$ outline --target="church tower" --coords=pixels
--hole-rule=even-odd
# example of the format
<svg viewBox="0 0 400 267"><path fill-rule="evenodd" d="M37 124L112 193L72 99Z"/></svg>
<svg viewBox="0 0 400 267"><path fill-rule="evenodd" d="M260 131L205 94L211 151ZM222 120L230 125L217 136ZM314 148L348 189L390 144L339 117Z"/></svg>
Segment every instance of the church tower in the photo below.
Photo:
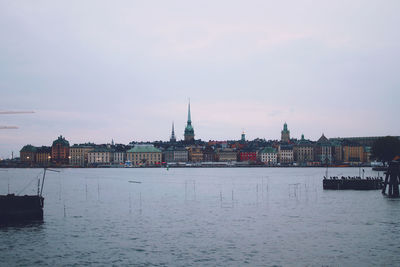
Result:
<svg viewBox="0 0 400 267"><path fill-rule="evenodd" d="M171 143L175 143L176 141L176 139L174 129L174 123L172 123L172 131L171 135L170 140Z"/></svg>
<svg viewBox="0 0 400 267"><path fill-rule="evenodd" d="M284 127L282 131L281 132L281 141L284 142L289 142L290 140L290 132L287 127L287 123L285 121L284 126Z"/></svg>
<svg viewBox="0 0 400 267"><path fill-rule="evenodd" d="M188 117L187 124L185 128L184 135L184 141L187 142L193 142L194 140L194 130L191 124L191 117L190 106L190 102L189 100L188 109Z"/></svg>

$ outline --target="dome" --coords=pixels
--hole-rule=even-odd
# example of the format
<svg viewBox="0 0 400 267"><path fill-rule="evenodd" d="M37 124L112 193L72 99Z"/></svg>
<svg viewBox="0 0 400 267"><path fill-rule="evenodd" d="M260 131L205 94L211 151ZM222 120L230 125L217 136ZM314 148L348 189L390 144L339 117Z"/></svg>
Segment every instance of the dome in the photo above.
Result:
<svg viewBox="0 0 400 267"><path fill-rule="evenodd" d="M26 145L19 151L22 152L36 152L37 148L29 144L27 145Z"/></svg>
<svg viewBox="0 0 400 267"><path fill-rule="evenodd" d="M63 137L61 136L63 135L60 135L57 140L53 141L53 145L51 146L54 146L58 144L62 146L68 146L68 147L70 146L68 141Z"/></svg>

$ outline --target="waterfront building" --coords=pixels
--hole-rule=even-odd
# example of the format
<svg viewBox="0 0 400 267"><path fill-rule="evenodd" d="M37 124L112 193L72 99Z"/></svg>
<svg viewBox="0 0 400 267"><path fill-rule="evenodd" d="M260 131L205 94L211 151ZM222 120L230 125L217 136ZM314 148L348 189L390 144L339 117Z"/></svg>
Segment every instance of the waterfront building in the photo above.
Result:
<svg viewBox="0 0 400 267"><path fill-rule="evenodd" d="M287 123L285 121L284 126L284 127L282 131L281 132L281 142L286 142L287 144L290 140L290 132L287 127Z"/></svg>
<svg viewBox="0 0 400 267"><path fill-rule="evenodd" d="M371 163L371 158L372 148L368 146L363 146L363 150L364 150L362 162L365 163Z"/></svg>
<svg viewBox="0 0 400 267"><path fill-rule="evenodd" d="M277 164L278 154L276 150L272 147L265 147L259 151L259 155L260 161L267 165L273 166Z"/></svg>
<svg viewBox="0 0 400 267"><path fill-rule="evenodd" d="M126 159L126 151L124 147L120 145L116 145L115 147L114 145L113 162L115 164L121 164L125 163Z"/></svg>
<svg viewBox="0 0 400 267"><path fill-rule="evenodd" d="M314 151L315 156L315 160L323 164L330 163L328 164L332 163L332 145L330 141L322 134L322 135L318 141L316 142L315 149L315 153Z"/></svg>
<svg viewBox="0 0 400 267"><path fill-rule="evenodd" d="M244 162L248 161L249 162L256 162L257 160L257 150L253 148L245 148L241 150L240 149L239 155L240 161Z"/></svg>
<svg viewBox="0 0 400 267"><path fill-rule="evenodd" d="M176 141L176 139L174 129L174 123L172 123L172 130L170 138L170 142L173 143L177 142Z"/></svg>
<svg viewBox="0 0 400 267"><path fill-rule="evenodd" d="M47 166L50 164L51 158L51 147L46 146L42 146L37 148L36 159L36 163L39 165L43 166Z"/></svg>
<svg viewBox="0 0 400 267"><path fill-rule="evenodd" d="M200 146L194 145L196 146L192 146L188 147L189 157L189 161L192 162L202 162L203 158L203 148Z"/></svg>
<svg viewBox="0 0 400 267"><path fill-rule="evenodd" d="M126 152L127 157L127 161L131 161L134 167L135 166L154 166L159 165L161 164L162 156L162 151L154 146L155 145L144 145L138 144L133 147Z"/></svg>
<svg viewBox="0 0 400 267"><path fill-rule="evenodd" d="M68 164L69 162L69 151L70 147L69 142L61 135L54 141L53 142L52 147L52 151L51 160L53 163L60 164Z"/></svg>
<svg viewBox="0 0 400 267"><path fill-rule="evenodd" d="M328 140L333 141L340 141L347 140L353 142L355 142L365 147L365 146L372 147L374 142L378 139L381 138L385 137L383 136L374 136L372 137L343 137L331 138ZM392 136L398 138L400 141L400 136Z"/></svg>
<svg viewBox="0 0 400 267"><path fill-rule="evenodd" d="M305 139L303 133L301 138L296 144L293 148L294 157L294 161L298 163L300 165L306 165L308 161L309 162L310 162L314 161L314 143L309 140Z"/></svg>
<svg viewBox="0 0 400 267"><path fill-rule="evenodd" d="M166 149L162 151L162 161L165 162L169 163L170 162L174 162L174 152L175 148L172 146L171 146Z"/></svg>
<svg viewBox="0 0 400 267"><path fill-rule="evenodd" d="M339 164L343 162L343 152L342 141L330 139L329 140L332 146L331 148L332 150L332 160L334 163Z"/></svg>
<svg viewBox="0 0 400 267"><path fill-rule="evenodd" d="M163 154L163 161L168 162L166 163L173 162L188 162L188 151L183 147L179 146L175 147L176 146L171 146L162 152Z"/></svg>
<svg viewBox="0 0 400 267"><path fill-rule="evenodd" d="M216 159L215 151L214 151L213 147L209 146L205 146L207 147L203 150L203 161L206 162L214 162Z"/></svg>
<svg viewBox="0 0 400 267"><path fill-rule="evenodd" d="M364 160L364 147L359 144L359 143L345 139L345 140L342 141L343 153L343 161L347 163L354 164L359 164L363 162Z"/></svg>
<svg viewBox="0 0 400 267"><path fill-rule="evenodd" d="M233 162L237 161L237 151L233 148L221 148L216 150L216 159L221 162Z"/></svg>
<svg viewBox="0 0 400 267"><path fill-rule="evenodd" d="M113 160L113 156L114 150L106 147L95 147L94 149L88 152L88 165L92 165L103 164L107 165L111 164Z"/></svg>
<svg viewBox="0 0 400 267"><path fill-rule="evenodd" d="M74 145L70 147L70 154L69 163L71 166L75 166L84 167L88 164L88 153L94 149L94 145L88 144L74 144Z"/></svg>
<svg viewBox="0 0 400 267"><path fill-rule="evenodd" d="M191 124L192 123L191 118L190 103L189 101L188 108L188 117L187 124L185 128L184 135L184 141L187 143L193 143L194 141L194 130Z"/></svg>
<svg viewBox="0 0 400 267"><path fill-rule="evenodd" d="M22 163L27 163L32 164L36 162L36 158L37 148L29 144L27 145L25 145L20 151L20 159Z"/></svg>
<svg viewBox="0 0 400 267"><path fill-rule="evenodd" d="M278 148L278 160L280 164L284 164L284 165L288 164L292 164L294 160L293 147L292 145L284 144L280 144Z"/></svg>
<svg viewBox="0 0 400 267"><path fill-rule="evenodd" d="M189 156L188 150L184 147L180 146L176 146L174 150L174 156L173 158L174 162L188 162Z"/></svg>

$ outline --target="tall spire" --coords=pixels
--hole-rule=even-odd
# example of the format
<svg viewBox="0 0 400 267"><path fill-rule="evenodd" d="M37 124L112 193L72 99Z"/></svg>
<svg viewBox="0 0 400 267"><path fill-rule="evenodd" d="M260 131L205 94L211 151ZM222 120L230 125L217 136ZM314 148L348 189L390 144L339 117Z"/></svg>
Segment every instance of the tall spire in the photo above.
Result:
<svg viewBox="0 0 400 267"><path fill-rule="evenodd" d="M189 98L188 109L188 122L187 120L188 124L191 124L191 119L190 104L190 100Z"/></svg>
<svg viewBox="0 0 400 267"><path fill-rule="evenodd" d="M174 129L174 122L172 122L172 131L170 139L170 142L176 142L176 139Z"/></svg>
<svg viewBox="0 0 400 267"><path fill-rule="evenodd" d="M190 100L189 98L188 109L188 117L187 124L185 128L184 134L184 138L185 142L193 142L194 140L194 130L191 124L191 119L190 104Z"/></svg>

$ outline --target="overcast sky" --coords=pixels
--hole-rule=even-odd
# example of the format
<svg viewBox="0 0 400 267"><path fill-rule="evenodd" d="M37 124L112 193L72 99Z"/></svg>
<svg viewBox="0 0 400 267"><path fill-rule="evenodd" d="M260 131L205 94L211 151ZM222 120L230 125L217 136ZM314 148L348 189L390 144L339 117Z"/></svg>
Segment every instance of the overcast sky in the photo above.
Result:
<svg viewBox="0 0 400 267"><path fill-rule="evenodd" d="M306 138L317 140L323 132L327 137L400 135L399 111L400 89L400 0L322 1L236 1L232 0L174 1L28 1L0 0L0 111L12 111L33 110L35 114L0 115L0 126L19 126L13 130L0 130L0 157L10 157L12 151L17 154L24 144L49 145L61 134L72 144L86 142L104 143L113 140L118 143L127 143L133 140L169 140L173 120L178 139L182 138L187 116L187 101L191 99L192 119L196 137L205 140L224 140L239 139L243 129L248 139L260 138L278 139L285 120L293 138L299 138L303 132Z"/></svg>

